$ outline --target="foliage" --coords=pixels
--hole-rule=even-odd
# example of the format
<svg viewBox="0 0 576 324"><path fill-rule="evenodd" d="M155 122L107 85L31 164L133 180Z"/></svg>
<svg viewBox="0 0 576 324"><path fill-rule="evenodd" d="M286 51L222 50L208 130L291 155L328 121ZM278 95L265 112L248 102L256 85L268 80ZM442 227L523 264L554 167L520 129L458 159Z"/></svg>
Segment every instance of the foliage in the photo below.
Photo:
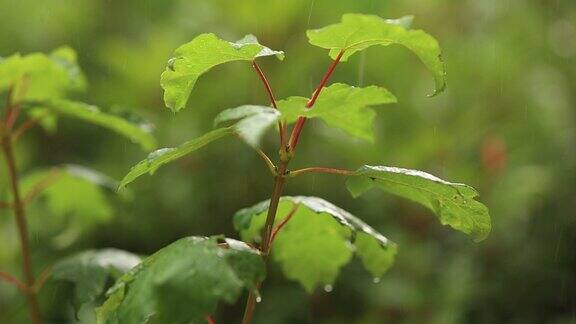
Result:
<svg viewBox="0 0 576 324"><path fill-rule="evenodd" d="M395 165L425 170L444 179L473 184L494 216L490 239L478 245L467 242L464 235L449 235L449 228L435 225L431 212L375 189L354 200L347 196L340 179L322 175L289 177L286 193L321 196L350 211L400 245L395 264L377 286L363 273L357 261L341 268L332 293L318 291L308 298L303 290L271 273L263 289L263 302L257 305L256 322L387 322L393 314L398 322L495 321L570 321L569 295L574 262L569 250L574 224L568 217L573 189L572 103L573 57L558 56L558 48L569 48L570 38L558 42L560 26L567 26L573 5L561 1L553 8L543 3L512 2L503 7L494 1L454 6L442 4L421 6L420 2L364 4L360 3L258 2L252 0L231 6L221 1L186 3L178 1L143 6L135 2L97 4L84 1L68 5L65 11L77 18L61 17L65 10L53 8L50 15L42 14L42 7L25 0L5 7L1 31L4 55L18 48L24 51L52 48L54 44L69 43L76 47L91 84L89 95L74 93L70 100L92 102L104 107L117 102L141 114L153 116L164 145L178 144L208 131L212 120L222 109L246 103L269 104L247 62L215 68L201 78L189 97L189 108L178 114L158 114L162 96L157 81L172 48L209 29L229 40L252 30L265 45L282 49L289 55L284 64L257 59L267 71L280 99L295 94L304 99L325 66L321 50L304 46L303 28L316 28L338 21L342 11L381 13L397 16L414 11L417 25L440 38L449 73L449 93L433 99L420 98L430 82L404 48L374 46L353 56L337 67L332 79L362 88L368 85L385 86L401 101L377 114L370 128L373 144L353 140L310 117L292 166L308 163L355 168L360 165ZM77 239L74 249L90 246L115 246L149 254L179 236L226 231L232 210L266 198L268 183L255 156L242 153L244 146L226 139L163 169L159 174L133 186L137 198L129 207L109 196L109 220ZM59 120L58 133L47 137L41 132L32 132L18 142L17 157L23 173L66 161L86 164L120 179L130 163L142 159L138 147L126 145L123 138L82 126L79 120ZM12 218L2 212L1 270L11 270L18 264ZM8 286L1 286L0 322L24 322L22 302ZM32 228L37 275L42 265L69 251L42 244L46 228ZM48 319L63 322L73 318L61 312L66 306L56 297L42 303ZM47 195L27 207L32 223L54 217L41 211ZM221 307L214 315L216 322L233 322L238 315L237 309ZM9 25L16 8L27 6L38 9L26 11L16 28ZM284 230L291 227L294 217L278 234L270 256L271 263ZM327 84L312 109L303 111L313 114L331 83ZM42 25L39 33L23 25L33 20ZM112 11L124 19L94 19ZM265 138L260 147L273 153L271 138ZM274 12L279 14L255 18L253 12ZM8 184L6 173L0 173L0 187ZM0 190L0 200L9 200L5 187ZM40 295L53 296L48 284ZM560 281L565 284L560 293L555 289ZM82 21L74 20L89 11ZM527 288L526 282L540 282Z"/></svg>
<svg viewBox="0 0 576 324"><path fill-rule="evenodd" d="M179 240L153 254L144 260L135 268L121 277L109 291L107 300L98 311L98 323L140 323L150 321L157 321L161 323L185 323L202 319L214 311L218 301L233 303L240 295L242 289L253 289L255 282L263 279L265 275L265 267L258 251L251 248L244 243L229 239L224 240L226 246L220 247L217 241L218 237L205 238L195 237L188 237Z"/></svg>

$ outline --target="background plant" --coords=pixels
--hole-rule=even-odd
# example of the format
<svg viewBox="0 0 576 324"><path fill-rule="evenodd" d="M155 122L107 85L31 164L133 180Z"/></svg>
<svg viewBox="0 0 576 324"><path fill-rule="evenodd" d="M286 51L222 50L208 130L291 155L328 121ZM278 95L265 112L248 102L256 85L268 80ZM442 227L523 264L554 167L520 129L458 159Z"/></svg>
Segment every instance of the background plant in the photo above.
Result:
<svg viewBox="0 0 576 324"><path fill-rule="evenodd" d="M392 17L415 13L417 24L441 40L449 77L449 89L439 97L425 98L432 87L422 64L400 47L374 48L337 67L332 80L360 86L374 84L387 86L400 99L400 105L383 107L376 117L374 143L354 140L311 119L297 151L302 156L293 162L294 170L311 164L355 168L363 163L408 166L475 186L495 216L490 239L477 244L436 224L429 212L403 200L375 192L352 200L339 177L309 175L291 179L286 195L315 195L327 198L358 215L399 244L400 250L394 266L376 286L358 261L343 267L331 293L318 290L310 296L295 282L284 279L274 261L263 291L265 298L254 320L266 322L356 323L369 321L428 322L571 321L572 315L574 220L572 216L574 189L573 108L574 56L570 54L575 7L573 1L436 1L410 0L401 2L265 1L169 1L157 2L30 1L1 1L0 56L50 50L66 43L79 50L79 59L89 78L90 92L73 96L106 108L117 103L153 120L162 143L173 147L206 131L217 111L249 102L268 102L254 71L242 63L225 65L204 76L192 96L194 109L184 109L177 115L158 112L163 103L157 80L174 48L208 30L230 41L252 32L271 48L281 48L289 54L282 65L267 59L260 62L281 99L292 95L309 96L327 68L325 51L308 46L304 31L337 22L344 12L360 12ZM238 206L248 206L269 194L269 178L263 175L260 161L232 137L170 167L161 169L156 177L144 177L131 189L139 199L129 204L111 198L108 222L98 223L66 245L46 244L46 240L32 239L34 258L40 264L52 264L58 257L89 247L117 247L147 255L184 235L225 232L229 236L235 235L230 219L211 215L232 215ZM17 157L22 171L64 163L85 164L119 179L142 154L139 148L88 124L62 118L57 134L49 137L35 129L19 141ZM0 263L15 273L19 272L18 243L10 211L0 210ZM58 323L73 318L67 289L48 281L40 297L47 317ZM27 320L25 301L14 287L0 283L0 322L19 323ZM218 309L216 320L226 322L242 317L243 305ZM29 208L32 237L44 237L48 228L33 221L47 214ZM263 148L273 154L276 138L265 139ZM0 183L8 178L1 173Z"/></svg>
<svg viewBox="0 0 576 324"><path fill-rule="evenodd" d="M20 257L22 264L22 280L9 272L0 271L0 279L18 289L26 296L30 323L40 323L42 319L38 298L40 290L52 272L51 265L46 265L40 273L35 272L34 261L31 256L27 211L38 196L45 198L43 208L55 217L60 217L59 221L39 220L49 228L58 222L63 228L58 228L60 234L51 237L52 243L58 245L65 245L93 224L106 220L110 213L107 200L99 187L115 187L115 182L99 173L81 166L71 165L58 166L43 170L31 171L23 179L17 164L15 153L17 143L26 132L38 124L50 132L55 132L57 118L61 115L93 123L108 128L121 134L140 144L145 149L155 148L155 139L149 134L150 128L145 125L138 125L119 117L101 112L97 107L65 99L69 92L85 89L85 79L76 63L76 53L69 48L63 46L48 55L35 53L23 56L16 54L0 60L0 92L5 102L0 123L0 143L6 165L6 172L9 185L9 200L0 201L0 207L13 212L20 248ZM69 279L79 275L72 270L56 266L55 278ZM107 265L114 265L118 263L135 265L134 260L118 258L113 251L107 251L108 257L119 259L107 261ZM89 278L92 284L96 278ZM67 225L76 222L76 226ZM81 285L90 285L83 281Z"/></svg>

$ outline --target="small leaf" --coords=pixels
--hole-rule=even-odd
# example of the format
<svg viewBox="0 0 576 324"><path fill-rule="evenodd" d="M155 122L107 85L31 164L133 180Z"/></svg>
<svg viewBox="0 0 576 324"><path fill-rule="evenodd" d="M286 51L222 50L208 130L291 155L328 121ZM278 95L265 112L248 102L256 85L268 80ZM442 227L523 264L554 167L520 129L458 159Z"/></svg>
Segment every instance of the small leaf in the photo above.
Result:
<svg viewBox="0 0 576 324"><path fill-rule="evenodd" d="M127 175L122 179L118 188L120 190L139 177L147 173L152 174L163 165L183 157L197 150L214 141L223 137L234 133L234 127L226 127L222 128L216 129L197 138L188 141L175 148L165 148L159 149L149 154L147 158L138 163L132 167Z"/></svg>
<svg viewBox="0 0 576 324"><path fill-rule="evenodd" d="M291 97L285 100L278 101L278 106L283 118L289 123L295 122L300 115L309 118L320 118L330 126L342 129L347 133L353 136L369 141L373 141L373 133L372 124L376 113L369 106L392 103L396 103L396 98L387 90L383 88L375 86L371 86L363 88L359 88L339 83L335 83L326 88L321 92L312 110L305 107L308 100L307 98L299 97Z"/></svg>
<svg viewBox="0 0 576 324"><path fill-rule="evenodd" d="M58 114L73 118L75 118L104 127L128 138L133 142L139 144L144 150L150 150L156 148L156 140L151 134L152 128L150 124L138 124L132 123L120 117L111 114L103 113L98 107L79 102L58 99L36 103L35 106L44 107Z"/></svg>
<svg viewBox="0 0 576 324"><path fill-rule="evenodd" d="M106 286L107 281L111 279L115 280L135 266L140 262L140 257L131 253L125 251L114 249L102 249L85 251L66 258L56 263L53 268L53 279L71 282L74 286L74 303L77 309L83 304L94 301L103 296Z"/></svg>
<svg viewBox="0 0 576 324"><path fill-rule="evenodd" d="M259 44L256 38L252 35L248 35L242 39L235 43L225 41L212 34L201 34L188 43L181 46L175 50L174 55L168 62L168 66L161 76L161 85L164 90L164 100L166 105L175 112L185 107L191 92L198 78L203 74L215 66L228 62L235 61L251 61L258 57L276 55L281 61L284 57L283 52L272 50Z"/></svg>
<svg viewBox="0 0 576 324"><path fill-rule="evenodd" d="M463 184L448 182L421 171L385 166L370 166L366 165L357 170L354 175L349 177L347 183L348 190L356 197L373 187L377 187L391 193L423 205L434 212L440 219L441 223L473 236L476 241L480 241L487 237L491 228L491 222L487 207L473 199L479 195L473 188Z"/></svg>
<svg viewBox="0 0 576 324"><path fill-rule="evenodd" d="M235 108L227 109L216 116L214 123L215 126L229 122L237 122L234 127L238 135L250 145L255 147L259 146L259 142L265 131L277 122L280 117L280 112L274 108L262 106L246 105Z"/></svg>
<svg viewBox="0 0 576 324"><path fill-rule="evenodd" d="M76 54L71 48L63 47L55 50L49 55L41 53L34 53L23 56L19 54L15 54L4 59L0 59L0 92L7 91L10 87L14 87L12 101L40 100L52 99L64 97L68 91L81 90L85 88L86 82L84 77L76 63Z"/></svg>
<svg viewBox="0 0 576 324"><path fill-rule="evenodd" d="M445 89L445 69L441 57L441 52L438 42L433 37L421 30L407 30L412 21L412 17L405 17L395 20L386 20L374 15L352 14L344 14L340 23L327 26L320 29L306 31L309 41L313 45L331 50L328 54L334 59L341 50L345 51L341 59L343 61L355 53L374 45L381 45L386 46L394 44L399 44L414 52L429 70L433 73L436 87L434 96Z"/></svg>
<svg viewBox="0 0 576 324"><path fill-rule="evenodd" d="M206 238L189 237L179 240L160 250L146 259L138 266L120 278L108 292L108 299L97 311L98 323L144 323L150 320L160 323L189 323L196 320L201 321L206 315L214 312L218 302L233 303L238 299L244 289L251 290L255 288L255 281L261 281L265 276L265 265L258 251L249 247L244 243L225 238L226 247L218 246L217 237Z"/></svg>
<svg viewBox="0 0 576 324"><path fill-rule="evenodd" d="M341 267L348 263L355 251L371 274L378 277L382 275L393 263L396 252L396 245L359 219L342 209L320 198L299 196L295 197L286 196L281 198L280 204L274 223L279 224L297 204L299 208L277 235L273 244L272 253L272 258L282 265L282 269L287 278L299 281L309 293L318 285L331 285L335 281ZM234 217L234 225L244 241L261 241L260 233L265 222L269 201L265 201L251 207L238 211Z"/></svg>

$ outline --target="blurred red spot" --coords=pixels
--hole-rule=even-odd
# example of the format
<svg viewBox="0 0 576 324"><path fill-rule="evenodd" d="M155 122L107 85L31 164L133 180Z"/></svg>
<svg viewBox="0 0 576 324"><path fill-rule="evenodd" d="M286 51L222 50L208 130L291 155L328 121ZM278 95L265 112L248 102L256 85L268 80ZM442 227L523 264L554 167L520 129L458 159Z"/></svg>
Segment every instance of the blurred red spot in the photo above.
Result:
<svg viewBox="0 0 576 324"><path fill-rule="evenodd" d="M501 137L494 135L490 135L485 138L481 146L481 152L482 165L484 169L490 174L494 175L499 173L506 168L507 160L507 146L505 141Z"/></svg>

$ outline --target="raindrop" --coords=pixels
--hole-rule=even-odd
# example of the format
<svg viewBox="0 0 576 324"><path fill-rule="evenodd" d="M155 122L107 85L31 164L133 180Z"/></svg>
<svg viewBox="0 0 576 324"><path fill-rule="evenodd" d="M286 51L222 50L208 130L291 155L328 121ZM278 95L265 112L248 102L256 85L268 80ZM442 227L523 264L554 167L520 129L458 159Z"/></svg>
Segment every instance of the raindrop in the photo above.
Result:
<svg viewBox="0 0 576 324"><path fill-rule="evenodd" d="M331 292L333 290L333 286L328 284L329 285L325 285L324 287L324 290L327 292Z"/></svg>
<svg viewBox="0 0 576 324"><path fill-rule="evenodd" d="M373 283L378 284L381 280L382 279L378 277L374 277L376 278L373 278Z"/></svg>

